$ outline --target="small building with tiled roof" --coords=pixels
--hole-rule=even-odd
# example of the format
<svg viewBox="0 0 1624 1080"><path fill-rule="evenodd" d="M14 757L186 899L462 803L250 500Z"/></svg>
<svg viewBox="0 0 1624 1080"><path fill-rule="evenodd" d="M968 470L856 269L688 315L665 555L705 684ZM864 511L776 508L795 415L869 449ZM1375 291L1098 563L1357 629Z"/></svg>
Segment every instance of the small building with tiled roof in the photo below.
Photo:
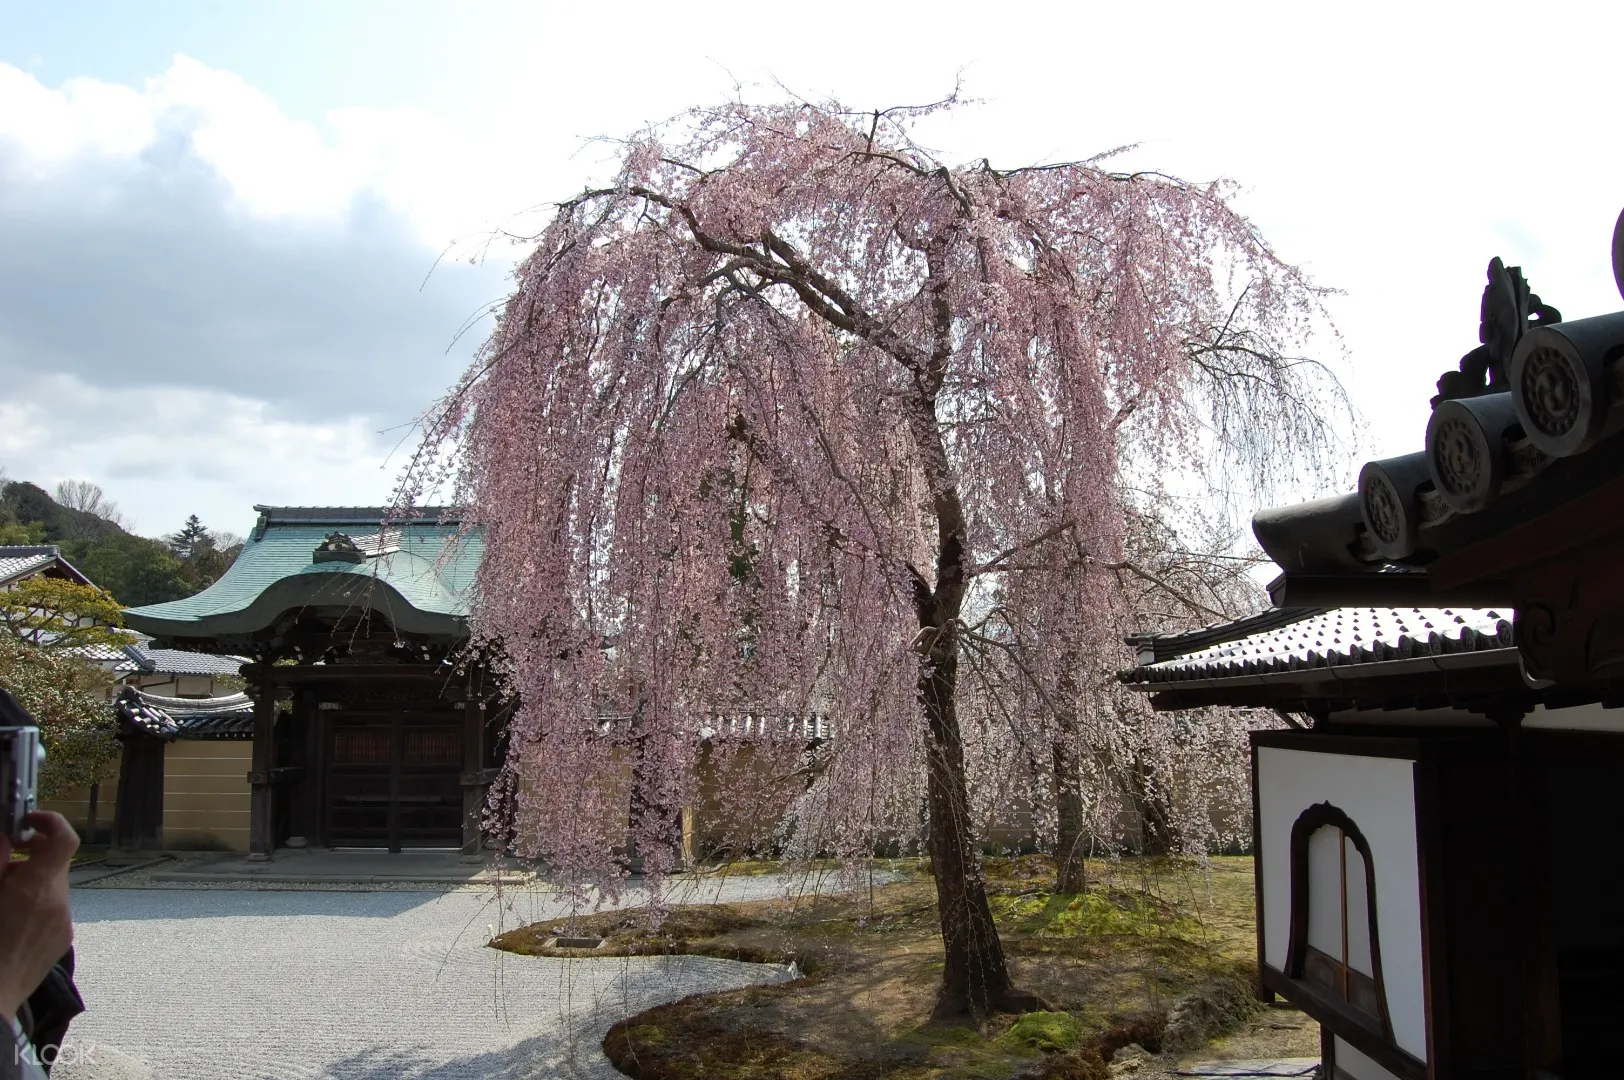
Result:
<svg viewBox="0 0 1624 1080"><path fill-rule="evenodd" d="M0 545L0 588L8 587L18 582L37 576L60 578L83 584L90 584L89 579L65 558L57 545Z"/></svg>
<svg viewBox="0 0 1624 1080"><path fill-rule="evenodd" d="M252 703L241 794L246 810L245 844L253 857L268 858L281 846L459 847L473 854L480 848L479 818L486 786L495 774L498 721L484 667L456 662L466 640L473 581L483 553L482 536L449 511L429 507L402 518L381 507L256 507L259 517L235 563L215 582L193 597L126 610L126 625L149 638L131 657L177 668L169 653L188 657L200 676L211 659L240 666ZM168 794L150 780L156 767L148 764L146 786L126 791L119 814L144 823L131 844L169 843ZM171 740L162 752L173 755L190 740Z"/></svg>
<svg viewBox="0 0 1624 1080"><path fill-rule="evenodd" d="M1503 694L1533 693L1522 676L1509 613L1487 608L1351 607L1330 609L1274 609L1252 617L1184 633L1135 635L1127 643L1137 650L1139 663L1119 676L1128 687L1149 694L1156 709L1173 709L1213 705L1259 705L1312 717L1353 710L1384 710L1388 720L1395 710L1462 707Z"/></svg>
<svg viewBox="0 0 1624 1080"><path fill-rule="evenodd" d="M200 699L164 697L126 686L119 692L113 707L123 747L114 823L113 845L123 850L184 849L248 850L250 827L250 791L243 778L251 764L253 701L246 693L235 693Z"/></svg>
<svg viewBox="0 0 1624 1080"><path fill-rule="evenodd" d="M121 647L120 657L113 670L121 685L135 687L148 694L181 699L209 699L237 691L241 667L249 661L245 657L155 647L151 638L140 635L136 641Z"/></svg>
<svg viewBox="0 0 1624 1080"><path fill-rule="evenodd" d="M1422 450L1364 463L1355 493L1258 512L1252 531L1282 572L1268 588L1277 610L1189 634L1132 637L1138 663L1120 678L1162 710L1221 705L1275 708L1296 728L1252 733L1252 760L1259 994L1285 997L1319 1022L1325 1075L1360 1080L1615 1076L1624 987L1624 923L1617 915L1624 874L1613 847L1624 823L1624 579L1624 310L1570 321L1532 292L1520 269L1492 261L1480 311L1479 344L1439 380ZM1613 231L1612 270L1624 295L1624 214Z"/></svg>
<svg viewBox="0 0 1624 1080"><path fill-rule="evenodd" d="M296 649L283 624L290 612L303 619L340 622L376 611L404 639L447 644L466 637L470 589L483 552L482 537L439 508L425 508L409 521L385 523L386 508L254 507L261 514L238 557L222 577L193 597L126 610L126 625L155 639L159 645L207 651L235 651L247 656L285 638Z"/></svg>

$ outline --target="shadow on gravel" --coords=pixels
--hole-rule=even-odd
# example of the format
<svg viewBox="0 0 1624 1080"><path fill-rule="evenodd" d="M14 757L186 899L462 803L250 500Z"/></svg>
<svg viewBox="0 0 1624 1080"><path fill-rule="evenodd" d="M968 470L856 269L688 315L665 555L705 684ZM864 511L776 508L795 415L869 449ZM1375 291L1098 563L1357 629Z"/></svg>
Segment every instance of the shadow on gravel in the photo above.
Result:
<svg viewBox="0 0 1624 1080"><path fill-rule="evenodd" d="M508 1050L476 1054L449 1061L437 1061L420 1052L389 1047L374 1047L326 1065L321 1075L336 1080L622 1080L622 1075L609 1063L599 1044L601 1029L590 1028L599 1034L583 1034L576 1040L560 1035L537 1036L523 1041Z"/></svg>
<svg viewBox="0 0 1624 1080"><path fill-rule="evenodd" d="M394 891L364 892L319 891L128 889L82 889L70 893L75 924L115 921L267 916L274 917L323 916L357 918L393 918L437 899L442 893Z"/></svg>

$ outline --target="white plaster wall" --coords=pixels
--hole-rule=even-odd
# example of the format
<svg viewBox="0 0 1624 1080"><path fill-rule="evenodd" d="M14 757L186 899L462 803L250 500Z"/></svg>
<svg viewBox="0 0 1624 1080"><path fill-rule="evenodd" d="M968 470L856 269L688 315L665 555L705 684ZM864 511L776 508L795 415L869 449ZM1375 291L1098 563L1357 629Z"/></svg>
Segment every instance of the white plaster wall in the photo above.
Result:
<svg viewBox="0 0 1624 1080"><path fill-rule="evenodd" d="M1565 708L1547 709L1541 705L1523 719L1522 727L1533 729L1591 731L1624 733L1624 709L1614 708L1609 709L1595 703Z"/></svg>
<svg viewBox="0 0 1624 1080"><path fill-rule="evenodd" d="M1342 948L1342 928L1343 918L1340 906L1342 883L1342 845L1340 832L1333 827L1322 827L1310 836L1307 851L1309 893L1308 944L1333 957L1340 956Z"/></svg>
<svg viewBox="0 0 1624 1080"><path fill-rule="evenodd" d="M1364 859L1350 839L1344 841L1347 878L1347 925L1349 965L1354 970L1370 977L1374 977L1374 967L1371 961L1368 908L1368 890Z"/></svg>
<svg viewBox="0 0 1624 1080"><path fill-rule="evenodd" d="M1357 1080L1399 1080L1399 1078L1339 1037L1335 1037L1335 1063L1338 1070Z"/></svg>
<svg viewBox="0 0 1624 1080"><path fill-rule="evenodd" d="M1415 814L1414 763L1408 759L1356 756L1262 747L1258 749L1258 807L1260 830L1257 847L1263 881L1264 962L1279 970L1285 969L1290 927L1290 833L1296 818L1311 805L1327 801L1347 813L1370 844L1375 877L1380 952L1387 1003L1396 1044L1417 1058L1426 1061L1425 1009L1419 893L1419 866Z"/></svg>

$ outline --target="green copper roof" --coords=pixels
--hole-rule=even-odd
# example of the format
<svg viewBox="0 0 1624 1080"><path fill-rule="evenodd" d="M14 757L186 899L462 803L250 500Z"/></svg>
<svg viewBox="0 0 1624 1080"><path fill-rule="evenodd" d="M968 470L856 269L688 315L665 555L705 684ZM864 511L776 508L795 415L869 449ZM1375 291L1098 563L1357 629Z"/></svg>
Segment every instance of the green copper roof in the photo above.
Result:
<svg viewBox="0 0 1624 1080"><path fill-rule="evenodd" d="M482 537L431 507L412 522L379 526L387 511L380 508L256 508L262 514L237 560L217 582L190 598L126 610L126 626L161 639L240 639L270 628L289 612L310 609L332 614L367 607L383 614L400 631L443 637L465 637L469 595L483 551ZM343 536L327 543L334 532Z"/></svg>

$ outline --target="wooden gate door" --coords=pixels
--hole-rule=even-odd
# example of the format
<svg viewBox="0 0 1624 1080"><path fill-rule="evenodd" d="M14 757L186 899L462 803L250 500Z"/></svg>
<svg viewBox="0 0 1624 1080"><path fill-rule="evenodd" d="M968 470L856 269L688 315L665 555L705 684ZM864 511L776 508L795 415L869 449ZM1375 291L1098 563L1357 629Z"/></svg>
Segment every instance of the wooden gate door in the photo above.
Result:
<svg viewBox="0 0 1624 1080"><path fill-rule="evenodd" d="M327 835L330 846L385 847L398 853L403 847L459 847L462 841L460 771L462 759L462 726L451 716L417 713L369 714L347 713L332 721L329 748Z"/></svg>

